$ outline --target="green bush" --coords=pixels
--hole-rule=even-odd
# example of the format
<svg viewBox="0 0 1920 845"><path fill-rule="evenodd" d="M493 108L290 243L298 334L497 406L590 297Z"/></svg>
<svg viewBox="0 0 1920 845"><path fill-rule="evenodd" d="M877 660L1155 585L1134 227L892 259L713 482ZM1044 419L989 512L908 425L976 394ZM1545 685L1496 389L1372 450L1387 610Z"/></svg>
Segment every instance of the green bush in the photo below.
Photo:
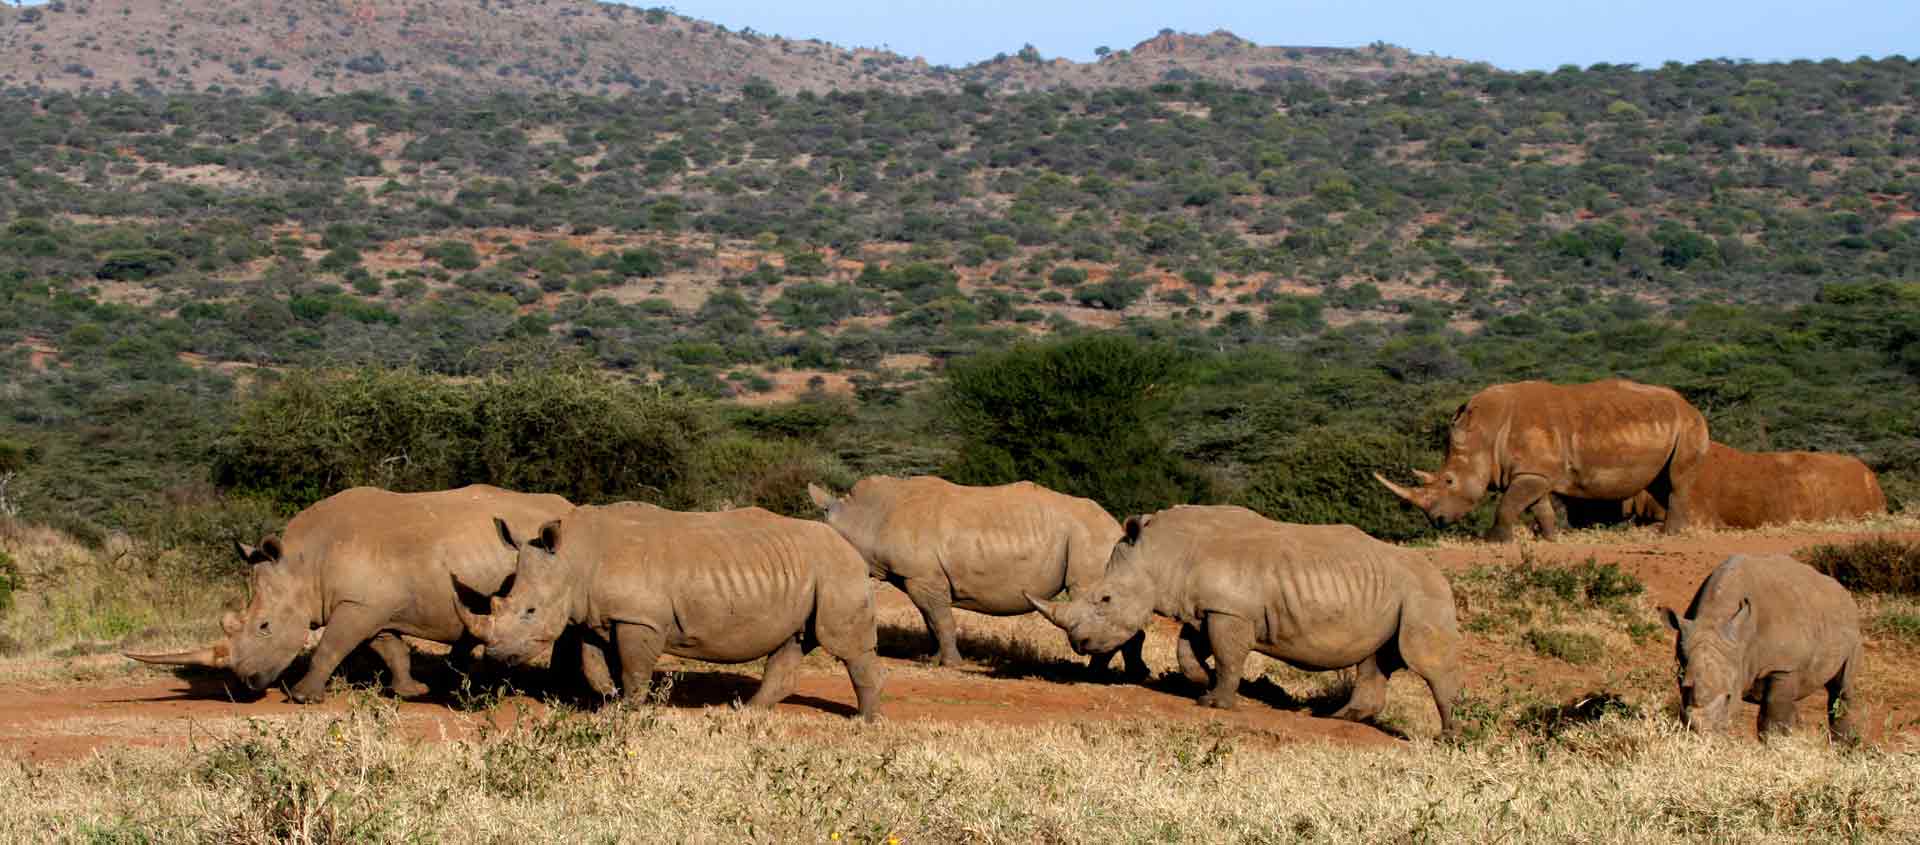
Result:
<svg viewBox="0 0 1920 845"><path fill-rule="evenodd" d="M1171 452L1165 417L1181 388L1182 356L1173 349L1114 334L1095 334L1058 341L1024 344L999 352L982 353L951 365L941 399L961 440L957 455L944 470L948 478L965 484L1001 484L1025 479L1062 492L1093 499L1117 515L1145 512L1196 499L1202 487L1197 475Z"/></svg>
<svg viewBox="0 0 1920 845"><path fill-rule="evenodd" d="M1402 541L1430 536L1435 532L1426 516L1380 487L1370 475L1377 471L1391 478L1403 473L1408 466L1433 465L1429 451L1412 438L1397 432L1343 428L1317 428L1289 438L1258 463L1247 483L1232 500L1277 521L1316 524L1351 524L1381 539Z"/></svg>
<svg viewBox="0 0 1920 845"><path fill-rule="evenodd" d="M22 586L21 577L17 566L11 557L5 551L0 551L0 616L4 616L12 607L14 603L14 593Z"/></svg>
<svg viewBox="0 0 1920 845"><path fill-rule="evenodd" d="M1843 545L1823 544L1796 552L1795 556L1837 581L1843 586L1855 591L1913 595L1920 595L1920 544L1888 538L1872 538Z"/></svg>
<svg viewBox="0 0 1920 845"><path fill-rule="evenodd" d="M1584 665L1596 662L1604 655L1605 649L1600 639L1590 634L1554 629L1529 629L1524 635L1525 642L1537 653L1543 656L1555 658L1574 665Z"/></svg>
<svg viewBox="0 0 1920 845"><path fill-rule="evenodd" d="M115 280L136 281L171 273L180 263L180 257L164 250L147 249L135 249L109 252L95 271L96 278Z"/></svg>

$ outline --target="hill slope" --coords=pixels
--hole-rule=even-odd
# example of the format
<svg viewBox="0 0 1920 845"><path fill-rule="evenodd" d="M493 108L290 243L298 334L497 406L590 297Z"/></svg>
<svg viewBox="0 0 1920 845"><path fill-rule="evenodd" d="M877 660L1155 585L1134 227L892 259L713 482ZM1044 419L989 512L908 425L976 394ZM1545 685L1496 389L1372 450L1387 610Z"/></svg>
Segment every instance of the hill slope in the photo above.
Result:
<svg viewBox="0 0 1920 845"><path fill-rule="evenodd" d="M1333 82L1460 65L1381 44L1364 49L1261 47L1226 33L1190 37L1169 31L1092 64L1044 60L1031 49L956 71L884 51L842 48L818 41L799 41L727 28L665 12L583 0L65 0L28 8L0 8L0 83L63 90L141 89L204 91L210 85L256 92L272 87L317 92L447 90L619 94L650 89L735 92L757 77L783 90L882 89L898 92L958 89L967 82L1005 88L1142 86L1156 82L1205 78L1248 87L1271 81Z"/></svg>

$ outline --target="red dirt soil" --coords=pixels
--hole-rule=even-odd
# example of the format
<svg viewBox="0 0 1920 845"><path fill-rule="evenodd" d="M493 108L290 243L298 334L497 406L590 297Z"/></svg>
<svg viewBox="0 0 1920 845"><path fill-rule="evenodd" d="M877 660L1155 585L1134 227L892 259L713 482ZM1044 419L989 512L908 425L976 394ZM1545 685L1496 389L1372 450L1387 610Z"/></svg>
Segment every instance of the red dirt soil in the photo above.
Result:
<svg viewBox="0 0 1920 845"><path fill-rule="evenodd" d="M1261 745L1320 740L1359 746L1389 746L1400 740L1376 727L1317 717L1268 705L1258 687L1247 689L1239 710L1224 712L1196 707L1192 690L1172 681L1143 685L1038 677L995 677L991 667L936 670L889 658L894 668L915 667L889 673L884 711L889 720L1010 725L1134 720L1158 723L1223 724ZM138 684L17 685L0 688L0 755L39 761L71 760L111 745L184 745L207 734L209 721L237 718L276 718L315 709L292 704L277 690L253 700L230 701L222 682L157 674ZM1577 540L1524 546L1540 564L1571 564L1591 558L1618 564L1647 584L1649 603L1684 607L1701 578L1731 553L1787 553L1817 544L1847 542L1867 534L1813 533L1727 533L1668 538L1649 531L1598 542ZM1604 667L1579 667L1518 652L1481 637L1468 636L1463 654L1470 692L1492 699L1500 689L1526 687L1551 702L1600 690L1631 671L1665 671L1671 660L1671 640L1663 633ZM1917 654L1909 647L1870 641L1864 693L1869 711L1864 730L1875 744L1920 745L1920 678L1913 677ZM516 707L462 713L441 703L408 701L398 704L405 731L425 740L471 736L487 720L512 720ZM844 672L810 663L782 710L838 719L853 712L853 695ZM756 678L680 667L685 672L671 700L674 707L717 705L749 694ZM1471 545L1422 551L1434 564L1453 574L1479 565L1520 561L1523 545ZM1824 695L1802 702L1801 725L1823 725ZM904 596L882 587L882 605L905 607ZM336 694L318 709L344 711L348 697ZM1172 637L1173 627L1161 619L1151 636ZM1734 718L1751 725L1755 707L1748 705ZM1920 541L1920 531L1883 535ZM1418 682L1396 677L1396 685Z"/></svg>

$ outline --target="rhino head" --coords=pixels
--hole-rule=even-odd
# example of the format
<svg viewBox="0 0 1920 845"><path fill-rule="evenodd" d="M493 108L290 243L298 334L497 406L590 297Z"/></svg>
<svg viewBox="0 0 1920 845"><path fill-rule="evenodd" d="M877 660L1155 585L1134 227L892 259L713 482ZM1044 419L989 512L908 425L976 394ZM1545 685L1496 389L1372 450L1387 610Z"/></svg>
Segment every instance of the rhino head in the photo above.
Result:
<svg viewBox="0 0 1920 845"><path fill-rule="evenodd" d="M510 578L504 595L491 597L489 614L473 613L457 602L456 608L466 628L485 644L487 655L508 664L544 667L550 663L554 644L571 620L573 581L567 561L560 555L561 523L558 519L544 524L535 535L523 541L515 537L505 519L494 518L499 539L518 554L515 572Z"/></svg>
<svg viewBox="0 0 1920 845"><path fill-rule="evenodd" d="M1074 651L1082 655L1103 655L1113 652L1146 627L1152 615L1156 594L1156 585L1148 572L1134 560L1140 534L1151 516L1133 516L1126 521L1124 538L1116 545L1109 560L1106 576L1067 602L1048 602L1027 593L1026 598L1035 610L1065 632Z"/></svg>
<svg viewBox="0 0 1920 845"><path fill-rule="evenodd" d="M1420 481L1420 487L1404 487L1375 472L1374 478L1397 496L1419 508L1437 523L1444 524L1457 521L1473 510L1488 492L1494 472L1492 437L1483 435L1474 426L1473 409L1470 403L1457 411L1450 431L1446 459L1439 472L1431 473L1416 469L1412 471Z"/></svg>
<svg viewBox="0 0 1920 845"><path fill-rule="evenodd" d="M243 613L227 612L221 622L226 639L209 647L184 652L153 654L127 653L130 658L158 665L181 665L231 669L250 689L261 690L273 683L308 645L310 629L320 622L316 613L317 597L310 582L295 572L277 537L268 536L257 548L234 542L235 552L250 565L249 583L251 598Z"/></svg>
<svg viewBox="0 0 1920 845"><path fill-rule="evenodd" d="M1683 724L1701 734L1725 730L1734 698L1743 692L1742 672L1746 647L1754 636L1755 626L1750 600L1742 599L1739 607L1730 617L1716 624L1681 617L1670 608L1660 609L1666 622L1677 634L1676 648L1677 670Z"/></svg>

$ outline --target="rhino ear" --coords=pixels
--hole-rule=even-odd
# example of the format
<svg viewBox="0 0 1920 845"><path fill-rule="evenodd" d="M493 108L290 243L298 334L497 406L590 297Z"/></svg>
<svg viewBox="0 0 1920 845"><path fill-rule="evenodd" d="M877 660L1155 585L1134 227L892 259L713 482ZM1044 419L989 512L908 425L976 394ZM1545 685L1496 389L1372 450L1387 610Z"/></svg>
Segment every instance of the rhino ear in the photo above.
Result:
<svg viewBox="0 0 1920 845"><path fill-rule="evenodd" d="M253 547L243 543L236 539L232 541L232 547L239 558L244 562L250 564L254 563L254 556L257 550Z"/></svg>
<svg viewBox="0 0 1920 845"><path fill-rule="evenodd" d="M558 545L560 541L560 520L552 520L541 526L539 530L539 535L536 539L529 541L529 544L550 554L557 553Z"/></svg>
<svg viewBox="0 0 1920 845"><path fill-rule="evenodd" d="M828 510L838 503L837 499L824 488L814 483L809 483L806 488L810 498L814 504L824 510Z"/></svg>
<svg viewBox="0 0 1920 845"><path fill-rule="evenodd" d="M1752 631L1753 624L1750 599L1743 598L1739 607L1735 612L1721 627L1720 632L1723 638L1732 641L1744 641Z"/></svg>
<svg viewBox="0 0 1920 845"><path fill-rule="evenodd" d="M504 519L496 516L493 520L497 533L504 545L511 549L518 550L520 544L514 537L511 528Z"/></svg>
<svg viewBox="0 0 1920 845"><path fill-rule="evenodd" d="M1140 533L1152 519L1151 513L1146 515L1137 515L1129 517L1124 524L1125 540L1129 545L1137 543Z"/></svg>
<svg viewBox="0 0 1920 845"><path fill-rule="evenodd" d="M1684 622L1672 608L1663 606L1658 609L1664 620L1669 627L1676 632L1681 632Z"/></svg>
<svg viewBox="0 0 1920 845"><path fill-rule="evenodd" d="M249 563L258 564L280 561L283 555L283 550L280 538L270 535L263 539L260 545L249 558Z"/></svg>

